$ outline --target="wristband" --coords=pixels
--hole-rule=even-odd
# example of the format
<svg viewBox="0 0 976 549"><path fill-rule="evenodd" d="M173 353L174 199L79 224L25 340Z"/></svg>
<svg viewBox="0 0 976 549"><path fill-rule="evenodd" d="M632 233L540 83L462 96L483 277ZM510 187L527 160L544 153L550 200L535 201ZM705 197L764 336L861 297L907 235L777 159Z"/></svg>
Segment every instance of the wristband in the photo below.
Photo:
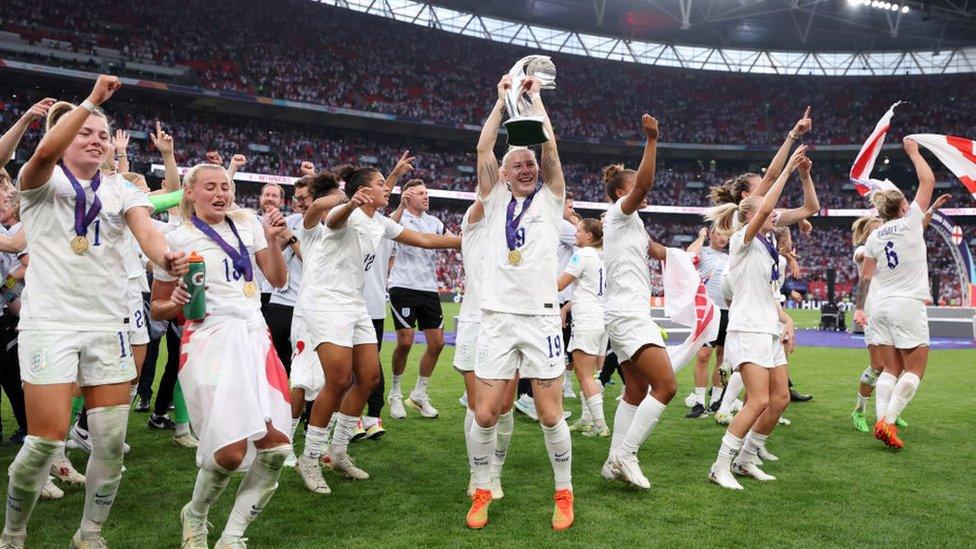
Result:
<svg viewBox="0 0 976 549"><path fill-rule="evenodd" d="M800 137L795 131L791 130L788 134L788 138L795 141L800 139Z"/></svg>
<svg viewBox="0 0 976 549"><path fill-rule="evenodd" d="M94 103L87 99L82 102L80 106L93 113L96 109L97 107Z"/></svg>
<svg viewBox="0 0 976 549"><path fill-rule="evenodd" d="M286 244L290 246L291 245L292 245L299 241L298 240L297 236L293 235L290 239L286 241Z"/></svg>

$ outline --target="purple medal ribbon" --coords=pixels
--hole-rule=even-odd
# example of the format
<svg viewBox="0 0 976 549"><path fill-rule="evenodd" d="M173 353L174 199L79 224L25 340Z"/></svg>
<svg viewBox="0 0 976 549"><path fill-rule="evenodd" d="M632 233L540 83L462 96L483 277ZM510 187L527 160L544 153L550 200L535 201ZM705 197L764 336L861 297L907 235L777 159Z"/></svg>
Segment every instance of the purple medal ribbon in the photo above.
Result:
<svg viewBox="0 0 976 549"><path fill-rule="evenodd" d="M513 195L507 207L506 218L506 238L509 251L518 248L516 232L522 217L529 208L537 191L537 190L524 199L522 208L519 214L515 217L515 211L517 204L517 200Z"/></svg>
<svg viewBox="0 0 976 549"><path fill-rule="evenodd" d="M776 281L780 279L779 264L779 255L778 251L766 237L760 234L755 235L765 247L767 251L773 259L773 264L771 270L771 281Z"/></svg>
<svg viewBox="0 0 976 549"><path fill-rule="evenodd" d="M91 208L87 208L87 203L85 191L77 179L64 164L60 164L62 169L68 179L74 190L76 195L75 202L75 212L74 229L77 236L82 237L87 236L88 226L95 220L102 208L102 204L97 194L99 188L101 183L100 172L97 171L90 184L93 196Z"/></svg>
<svg viewBox="0 0 976 549"><path fill-rule="evenodd" d="M228 225L239 242L237 251L228 243L209 225L200 219L195 214L191 218L192 223L202 232L212 240L231 258L235 271L243 276L247 282L253 281L253 268L248 251L240 236L235 224L229 217L225 218Z"/></svg>

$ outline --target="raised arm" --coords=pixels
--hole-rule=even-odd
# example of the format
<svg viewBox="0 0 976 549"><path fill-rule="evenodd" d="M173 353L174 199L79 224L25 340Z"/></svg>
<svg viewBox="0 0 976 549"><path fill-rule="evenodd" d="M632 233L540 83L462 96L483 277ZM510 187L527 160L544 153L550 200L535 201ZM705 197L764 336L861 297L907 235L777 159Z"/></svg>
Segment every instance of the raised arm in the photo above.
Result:
<svg viewBox="0 0 976 549"><path fill-rule="evenodd" d="M767 168L759 187L753 194L761 196L766 194L774 182L781 173L789 156L791 149L795 142L812 128L811 107L808 106L802 118L796 122L795 126L788 134L786 139L779 149Z"/></svg>
<svg viewBox="0 0 976 549"><path fill-rule="evenodd" d="M310 230L320 224L324 216L334 207L346 201L346 197L340 193L336 194L320 197L312 202L303 218L303 226L306 230Z"/></svg>
<svg viewBox="0 0 976 549"><path fill-rule="evenodd" d="M413 246L429 249L461 249L461 238L453 235L443 235L431 233L422 233L405 228L395 240L396 242Z"/></svg>
<svg viewBox="0 0 976 549"><path fill-rule="evenodd" d="M387 177L384 184L391 193L399 178L414 169L412 163L416 157L409 155L409 150L405 150L393 169Z"/></svg>
<svg viewBox="0 0 976 549"><path fill-rule="evenodd" d="M642 125L646 139L642 159L636 175L635 185L627 195L621 199L621 209L624 214L629 215L636 211L641 205L652 188L656 170L657 141L659 133L658 122L655 118L645 113L642 117Z"/></svg>
<svg viewBox="0 0 976 549"><path fill-rule="evenodd" d="M951 200L951 195L947 194L943 194L937 198L935 202L928 208L923 218L923 230L927 229L933 216L934 212L940 209Z"/></svg>
<svg viewBox="0 0 976 549"><path fill-rule="evenodd" d="M365 204L372 204L372 199L368 190L365 186L358 189L352 198L342 206L335 209L334 213L331 212L326 218L326 224L329 229L335 230L343 227L354 210ZM309 228L308 223L306 220L306 227Z"/></svg>
<svg viewBox="0 0 976 549"><path fill-rule="evenodd" d="M769 216L773 211L780 197L786 182L789 178L790 174L794 170L808 148L804 145L797 148L788 162L787 169L780 173L770 190L763 196L759 205L752 218L748 223L744 239L744 243L748 244L760 230Z"/></svg>
<svg viewBox="0 0 976 549"><path fill-rule="evenodd" d="M230 162L227 170L229 179L233 180L235 174L242 168L246 165L247 159L245 155L237 153L233 155Z"/></svg>
<svg viewBox="0 0 976 549"><path fill-rule="evenodd" d="M415 192L413 187L402 192L400 198L397 208L390 214L390 219L398 223L400 223L405 210L407 201L411 198Z"/></svg>
<svg viewBox="0 0 976 549"><path fill-rule="evenodd" d="M686 249L686 251L697 256L700 252L703 246L707 236L708 232L708 228L701 228L695 241L692 242Z"/></svg>
<svg viewBox="0 0 976 549"><path fill-rule="evenodd" d="M558 152L556 136L549 117L541 98L541 81L536 78L529 78L525 80L529 85L529 93L533 106L534 111L544 117L544 129L550 139L542 144L541 172L544 184L557 196L565 196L565 180Z"/></svg>
<svg viewBox="0 0 976 549"><path fill-rule="evenodd" d="M918 181L918 186L914 200L923 211L928 209L934 188L935 182L935 177L931 168L920 152L918 143L911 139L905 138L903 144L905 150L914 165Z"/></svg>
<svg viewBox="0 0 976 549"><path fill-rule="evenodd" d="M46 98L32 106L17 120L11 128L0 137L0 168L4 167L12 158L18 145L25 134L31 123L46 116L47 112L57 100L50 98Z"/></svg>
<svg viewBox="0 0 976 549"><path fill-rule="evenodd" d="M59 121L41 140L34 153L21 169L19 180L19 187L21 191L31 190L44 185L50 178L57 162L71 143L95 107L104 103L122 86L117 76L100 75L86 101L63 116Z"/></svg>
<svg viewBox="0 0 976 549"><path fill-rule="evenodd" d="M121 129L117 129L113 140L113 144L115 148L115 152L118 157L118 168L119 172L124 173L130 172L130 166L128 158L127 150L130 140L130 133Z"/></svg>
<svg viewBox="0 0 976 549"><path fill-rule="evenodd" d="M494 152L494 148L501 123L503 112L505 108L505 97L512 84L510 76L506 75L501 78L497 86L498 98L483 126L477 146L478 195L482 198L487 197L500 179L498 162Z"/></svg>
<svg viewBox="0 0 976 549"><path fill-rule="evenodd" d="M162 130L160 122L157 119L155 133L150 133L150 139L162 156L164 167L163 189L168 192L172 192L181 189L181 179L175 156L175 147L173 137Z"/></svg>
<svg viewBox="0 0 976 549"><path fill-rule="evenodd" d="M803 205L798 208L794 208L780 211L780 216L777 222L778 227L786 227L795 224L819 212L820 206L814 183L811 176L812 162L809 158L804 156L800 160L797 167L799 173L803 191L804 201Z"/></svg>

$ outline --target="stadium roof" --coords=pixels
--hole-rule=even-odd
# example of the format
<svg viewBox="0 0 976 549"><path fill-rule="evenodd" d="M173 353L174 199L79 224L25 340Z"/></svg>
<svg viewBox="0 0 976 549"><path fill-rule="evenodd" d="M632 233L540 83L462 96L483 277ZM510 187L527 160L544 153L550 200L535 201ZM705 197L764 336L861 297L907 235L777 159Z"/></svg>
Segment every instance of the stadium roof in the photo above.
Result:
<svg viewBox="0 0 976 549"><path fill-rule="evenodd" d="M545 50L647 64L722 71L774 74L851 75L938 74L976 72L976 0L897 1L873 0L439 0L432 2L405 0L319 0L325 3L452 32Z"/></svg>

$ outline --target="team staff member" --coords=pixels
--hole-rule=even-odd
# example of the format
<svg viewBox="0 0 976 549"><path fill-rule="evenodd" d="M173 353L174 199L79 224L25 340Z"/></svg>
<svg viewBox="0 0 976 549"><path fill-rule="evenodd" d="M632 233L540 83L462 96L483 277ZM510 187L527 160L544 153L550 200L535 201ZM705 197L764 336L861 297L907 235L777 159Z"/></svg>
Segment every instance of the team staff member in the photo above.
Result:
<svg viewBox="0 0 976 549"><path fill-rule="evenodd" d="M406 401L406 405L428 418L437 417L439 411L431 405L427 390L430 379L444 345L443 314L439 297L436 271L437 261L437 251L399 244L393 247L393 264L389 281L390 304L397 335L397 344L392 357L392 383L388 398L391 417L401 419L406 417L401 389L401 380L414 339L414 326L424 332L427 344L426 349L420 360L418 381ZM404 208L395 212L402 214L398 220L395 213L392 219L406 228L420 233L445 234L444 225L440 220L428 214L429 196L426 186L421 179L412 179L402 186Z"/></svg>

